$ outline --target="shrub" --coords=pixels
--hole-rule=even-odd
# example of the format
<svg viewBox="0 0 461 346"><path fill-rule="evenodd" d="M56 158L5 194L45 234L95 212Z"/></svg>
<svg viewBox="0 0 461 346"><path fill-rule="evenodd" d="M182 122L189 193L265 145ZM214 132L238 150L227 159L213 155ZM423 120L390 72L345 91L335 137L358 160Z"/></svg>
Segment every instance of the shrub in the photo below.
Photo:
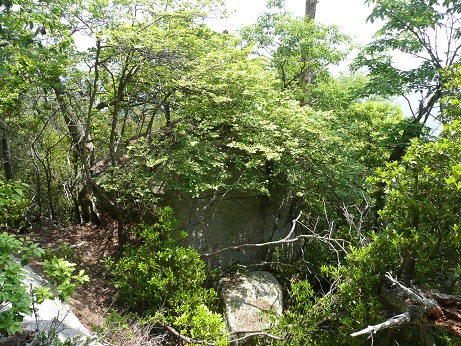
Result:
<svg viewBox="0 0 461 346"><path fill-rule="evenodd" d="M176 222L171 208L166 208L159 212L159 222L150 226L143 226L136 230L142 242L139 246L126 246L122 259L115 261L108 258L107 263L115 276L113 282L119 290L120 298L131 310L151 316L154 320L172 325L179 329L182 334L186 334L206 340L217 341L221 343L225 340L224 323L220 315L213 312L217 307L217 295L215 291L204 287L206 277L205 264L194 249L177 246L178 242L186 236L184 232L175 231Z"/></svg>
<svg viewBox="0 0 461 346"><path fill-rule="evenodd" d="M18 181L14 181L6 182L0 179L0 228L16 228L20 227L23 217L23 213L27 206L27 202L24 198L24 189L27 188L27 185Z"/></svg>
<svg viewBox="0 0 461 346"><path fill-rule="evenodd" d="M40 303L46 298L54 299L49 288L38 286L31 289L23 283L27 273L22 269L31 257L41 258L45 251L27 237L20 238L3 231L0 236L0 335L7 336L22 331L21 325L23 320L23 316L33 314L33 303ZM54 258L44 264L44 268L50 280L57 285L60 300L67 301L77 285L89 280L82 270L77 275L73 275L75 265L61 259ZM0 204L3 208L0 213L0 226L10 226L13 221L19 220L20 212L24 205L22 189L12 183L0 182Z"/></svg>

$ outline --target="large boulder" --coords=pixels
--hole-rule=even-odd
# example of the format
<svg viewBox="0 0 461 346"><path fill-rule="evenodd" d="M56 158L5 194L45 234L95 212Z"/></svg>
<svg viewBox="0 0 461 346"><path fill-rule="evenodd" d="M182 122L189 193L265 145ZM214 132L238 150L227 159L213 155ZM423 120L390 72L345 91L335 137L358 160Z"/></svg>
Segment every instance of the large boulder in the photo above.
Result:
<svg viewBox="0 0 461 346"><path fill-rule="evenodd" d="M232 337L240 337L251 332L263 331L271 327L275 317L281 316L283 309L283 295L281 286L271 273L260 271L226 277L221 280L221 294L223 301L228 330Z"/></svg>
<svg viewBox="0 0 461 346"><path fill-rule="evenodd" d="M193 198L191 194L178 192L165 194L162 199L162 203L173 208L180 224L180 228L188 233L185 245L189 245L196 249L201 255L209 254L221 249L246 244L262 243L284 238L291 230L294 214L293 201L280 194L273 193L270 197L230 191L223 193L216 192ZM247 249L243 248L219 253L215 256L205 256L209 266L214 268L218 267L224 268L236 263L244 265L249 265L269 260L272 248L266 247Z"/></svg>

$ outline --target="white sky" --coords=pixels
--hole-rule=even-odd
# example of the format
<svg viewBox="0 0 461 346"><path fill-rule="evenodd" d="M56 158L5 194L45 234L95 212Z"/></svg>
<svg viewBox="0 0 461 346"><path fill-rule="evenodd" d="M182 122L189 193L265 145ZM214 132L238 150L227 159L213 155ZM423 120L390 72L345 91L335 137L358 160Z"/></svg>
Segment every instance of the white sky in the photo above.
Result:
<svg viewBox="0 0 461 346"><path fill-rule="evenodd" d="M370 23L366 23L366 19L370 12L368 6L364 4L365 0L319 0L317 5L316 20L324 24L335 24L341 27L342 31L356 38L357 43L364 44L370 41L372 35L379 27ZM230 10L235 11L222 25L231 32L235 31L244 25L248 25L254 23L259 14L265 11L266 0L226 0L226 7ZM296 16L304 16L305 8L305 0L285 0L286 9L291 12Z"/></svg>

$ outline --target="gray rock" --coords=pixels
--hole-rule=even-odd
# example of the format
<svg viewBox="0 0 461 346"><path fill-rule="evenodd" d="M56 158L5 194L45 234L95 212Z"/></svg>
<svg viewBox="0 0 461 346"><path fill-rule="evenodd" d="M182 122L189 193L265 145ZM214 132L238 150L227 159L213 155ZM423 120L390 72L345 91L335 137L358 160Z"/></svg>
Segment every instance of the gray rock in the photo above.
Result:
<svg viewBox="0 0 461 346"><path fill-rule="evenodd" d="M229 191L224 193L216 192L194 198L191 194L178 192L167 192L162 198L162 203L173 208L181 230L186 231L189 235L184 245L194 247L201 255L211 253L224 248L246 244L262 243L284 238L291 229L294 217L292 201L277 193L272 193L270 197ZM206 258L208 265L213 268L225 268L236 263L243 265L258 264L263 261L270 259L272 249L268 247L258 247L260 248L242 249L223 252L218 255Z"/></svg>
<svg viewBox="0 0 461 346"><path fill-rule="evenodd" d="M281 316L283 309L283 298L282 287L274 277L268 272L261 271L259 272L252 272L235 276L228 277L221 279L221 294L223 299L225 310L225 314L228 330L231 335L238 336L250 332L263 331L270 328L274 321L274 317Z"/></svg>
<svg viewBox="0 0 461 346"><path fill-rule="evenodd" d="M68 305L58 300L51 300L47 299L43 303L35 305L36 311L32 316L25 316L23 322L23 327L25 331L35 331L49 333L56 333L57 337L62 341L68 339L75 339L73 345L98 346L104 345L99 341L97 336L91 334L88 330L77 318ZM24 284L31 288L40 285L44 286L48 284L46 280L42 278L37 274L28 266L23 267L27 274ZM37 344L35 340L30 343L31 346Z"/></svg>

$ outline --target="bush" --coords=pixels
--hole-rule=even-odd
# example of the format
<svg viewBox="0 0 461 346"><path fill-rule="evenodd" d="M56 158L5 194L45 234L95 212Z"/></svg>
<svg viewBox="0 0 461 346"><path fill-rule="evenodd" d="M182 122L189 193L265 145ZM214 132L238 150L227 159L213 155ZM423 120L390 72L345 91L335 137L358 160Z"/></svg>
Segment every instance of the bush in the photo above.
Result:
<svg viewBox="0 0 461 346"><path fill-rule="evenodd" d="M27 206L27 202L24 198L24 189L27 188L27 185L18 181L14 181L6 182L0 179L0 228L19 228L23 219L23 213Z"/></svg>
<svg viewBox="0 0 461 346"><path fill-rule="evenodd" d="M54 299L49 289L41 286L30 288L23 283L27 273L22 269L31 257L41 258L45 251L28 238L19 238L4 231L0 236L0 335L7 336L22 331L23 316L33 314L33 303L41 303L45 298ZM49 279L56 284L59 294L59 299L67 301L77 285L89 280L82 270L77 275L73 275L75 265L62 259L55 258L44 262L44 269ZM0 182L0 203L4 208L0 213L0 225L9 226L12 221L19 220L20 211L24 205L22 190L13 184Z"/></svg>
<svg viewBox="0 0 461 346"><path fill-rule="evenodd" d="M215 291L204 287L206 276L205 265L195 250L191 248L178 247L178 242L186 236L184 232L175 232L176 222L171 208L166 208L159 213L159 222L151 226L143 226L136 230L142 242L140 246L127 246L121 259L117 261L108 258L107 263L115 276L113 282L119 290L120 298L131 310L151 316L154 320L174 326L182 333L205 340L225 342L225 327L221 316L213 311L217 309L217 295Z"/></svg>
<svg viewBox="0 0 461 346"><path fill-rule="evenodd" d="M21 327L24 315L31 315L33 311L32 307L34 303L41 303L45 298L54 299L49 289L44 287L34 287L32 290L23 283L27 273L22 269L27 263L30 257L40 257L44 254L44 250L34 243L28 238L18 238L3 231L0 236L0 336L12 335L23 330ZM55 258L43 265L48 278L57 285L60 300L67 301L77 285L89 280L87 276L81 270L77 275L73 275L75 264L60 259Z"/></svg>
<svg viewBox="0 0 461 346"><path fill-rule="evenodd" d="M27 264L27 259L31 256L40 257L44 251L27 239L22 238L18 239L4 231L0 236L0 308L3 312L0 312L0 334L4 336L8 335L12 335L19 331L22 331L21 324L23 319L23 315L31 315L32 296L28 293L28 288L23 282L26 275L21 266ZM21 262L16 262L12 256L20 258Z"/></svg>

